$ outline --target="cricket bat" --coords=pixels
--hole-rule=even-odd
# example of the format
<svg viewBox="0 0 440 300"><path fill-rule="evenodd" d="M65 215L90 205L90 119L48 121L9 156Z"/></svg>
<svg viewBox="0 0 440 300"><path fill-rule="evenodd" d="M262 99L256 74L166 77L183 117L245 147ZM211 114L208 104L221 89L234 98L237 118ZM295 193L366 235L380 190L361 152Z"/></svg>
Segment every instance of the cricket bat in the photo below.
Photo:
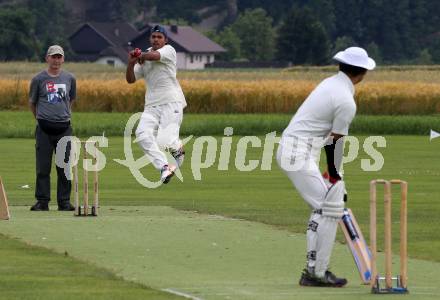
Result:
<svg viewBox="0 0 440 300"><path fill-rule="evenodd" d="M5 220L9 220L10 219L10 215L9 211L7 198L6 194L1 177L0 178L0 221L1 219Z"/></svg>
<svg viewBox="0 0 440 300"><path fill-rule="evenodd" d="M342 230L345 236L347 243L359 272L361 280L365 284L369 284L371 280L371 253L365 240L360 229L358 224L350 208L344 210L344 214L342 218L339 223Z"/></svg>

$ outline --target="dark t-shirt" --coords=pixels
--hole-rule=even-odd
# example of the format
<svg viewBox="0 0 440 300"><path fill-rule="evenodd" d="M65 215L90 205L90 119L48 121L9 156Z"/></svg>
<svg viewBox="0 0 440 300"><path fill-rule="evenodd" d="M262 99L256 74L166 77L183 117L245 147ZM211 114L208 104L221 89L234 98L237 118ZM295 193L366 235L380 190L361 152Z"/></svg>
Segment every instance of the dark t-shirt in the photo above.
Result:
<svg viewBox="0 0 440 300"><path fill-rule="evenodd" d="M70 121L71 115L70 106L70 102L76 98L76 79L70 72L62 71L57 77L50 76L46 70L36 75L32 80L30 85L29 98L29 102L36 104L36 112L37 110L36 118L38 119L56 122L65 122Z"/></svg>

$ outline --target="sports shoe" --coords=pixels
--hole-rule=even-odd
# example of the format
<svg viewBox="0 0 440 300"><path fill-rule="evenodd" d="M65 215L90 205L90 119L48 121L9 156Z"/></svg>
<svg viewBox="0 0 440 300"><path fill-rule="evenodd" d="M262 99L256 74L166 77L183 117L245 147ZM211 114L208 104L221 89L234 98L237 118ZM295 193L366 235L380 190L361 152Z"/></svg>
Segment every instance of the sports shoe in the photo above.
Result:
<svg viewBox="0 0 440 300"><path fill-rule="evenodd" d="M174 158L178 167L180 168L183 163L185 154L183 147L181 147L177 150L171 150L170 152L171 154Z"/></svg>
<svg viewBox="0 0 440 300"><path fill-rule="evenodd" d="M69 202L65 202L67 203L58 204L58 211L74 211L75 209L75 207Z"/></svg>
<svg viewBox="0 0 440 300"><path fill-rule="evenodd" d="M162 168L161 173L161 181L165 184L167 184L170 180L174 174L175 170L176 170L176 166L172 165L166 165Z"/></svg>
<svg viewBox="0 0 440 300"><path fill-rule="evenodd" d="M32 211L49 211L48 201L40 201L36 200L38 201L29 209Z"/></svg>
<svg viewBox="0 0 440 300"><path fill-rule="evenodd" d="M326 271L324 277L320 278L311 273L306 269L304 269L300 279L299 283L301 286L324 287L342 287L347 284L347 280L344 278L339 278L331 272L330 271Z"/></svg>

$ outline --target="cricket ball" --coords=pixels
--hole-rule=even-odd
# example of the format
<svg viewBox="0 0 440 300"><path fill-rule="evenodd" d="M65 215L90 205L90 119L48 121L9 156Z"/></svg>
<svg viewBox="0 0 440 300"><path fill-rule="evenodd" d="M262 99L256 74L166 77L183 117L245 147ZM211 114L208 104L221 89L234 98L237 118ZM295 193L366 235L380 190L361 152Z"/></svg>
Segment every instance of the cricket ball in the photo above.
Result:
<svg viewBox="0 0 440 300"><path fill-rule="evenodd" d="M134 51L134 57L138 57L141 56L142 52L141 49L137 48L135 48Z"/></svg>

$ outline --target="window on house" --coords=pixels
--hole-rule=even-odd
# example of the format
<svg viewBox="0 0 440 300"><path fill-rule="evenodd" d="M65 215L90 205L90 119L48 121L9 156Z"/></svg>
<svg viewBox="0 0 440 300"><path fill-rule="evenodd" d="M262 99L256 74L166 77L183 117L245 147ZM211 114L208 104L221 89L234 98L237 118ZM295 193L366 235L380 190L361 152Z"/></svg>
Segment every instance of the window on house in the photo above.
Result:
<svg viewBox="0 0 440 300"><path fill-rule="evenodd" d="M192 54L190 56L190 63L193 63L194 62L194 58Z"/></svg>
<svg viewBox="0 0 440 300"><path fill-rule="evenodd" d="M115 61L113 60L107 60L107 65L112 66L114 67L115 65Z"/></svg>
<svg viewBox="0 0 440 300"><path fill-rule="evenodd" d="M207 62L208 64L211 63L211 56L209 55L207 55Z"/></svg>

